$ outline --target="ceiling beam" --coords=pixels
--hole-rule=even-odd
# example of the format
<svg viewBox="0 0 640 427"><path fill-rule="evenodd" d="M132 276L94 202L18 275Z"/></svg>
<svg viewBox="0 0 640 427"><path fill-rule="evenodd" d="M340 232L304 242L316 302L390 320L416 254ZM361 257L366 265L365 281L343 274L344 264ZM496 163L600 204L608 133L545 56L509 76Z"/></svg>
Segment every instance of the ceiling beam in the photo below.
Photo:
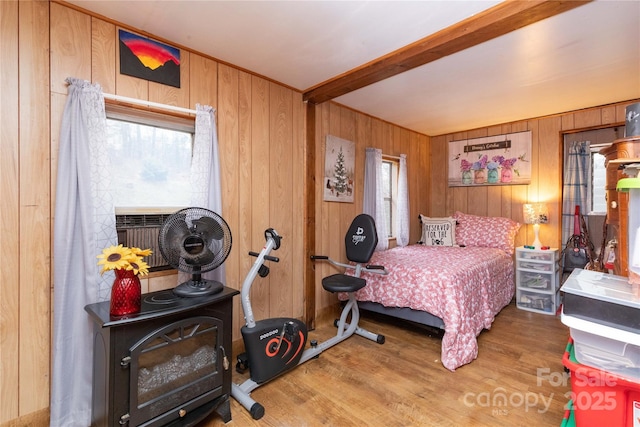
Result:
<svg viewBox="0 0 640 427"><path fill-rule="evenodd" d="M308 89L303 95L304 100L314 104L318 104L324 102L436 60L479 44L518 29L590 2L579 0L560 1L540 0L508 0L437 32L420 40Z"/></svg>

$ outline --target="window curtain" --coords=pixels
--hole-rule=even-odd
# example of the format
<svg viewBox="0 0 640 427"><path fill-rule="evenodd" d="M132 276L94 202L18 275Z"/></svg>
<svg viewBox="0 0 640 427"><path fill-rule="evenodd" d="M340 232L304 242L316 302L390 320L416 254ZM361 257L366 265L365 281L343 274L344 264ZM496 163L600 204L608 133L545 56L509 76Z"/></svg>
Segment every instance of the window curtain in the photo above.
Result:
<svg viewBox="0 0 640 427"><path fill-rule="evenodd" d="M388 248L388 231L387 231L384 208L384 200L382 182L382 150L374 148L366 148L365 153L364 199L363 200L363 213L368 214L374 218L378 236L378 244L375 250L384 250Z"/></svg>
<svg viewBox="0 0 640 427"><path fill-rule="evenodd" d="M224 218L222 211L220 167L215 111L213 107L196 104L196 121L191 173L192 195L191 201L192 206L207 208ZM219 267L209 272L203 273L202 277L208 280L215 280L225 284L225 268L224 263ZM180 273L179 284L190 279L186 273Z"/></svg>
<svg viewBox="0 0 640 427"><path fill-rule="evenodd" d="M117 244L113 200L109 190L108 156L106 152L106 120L103 95L100 86L80 79L67 78L68 95L62 117L59 146L55 202L53 247L54 263L54 305L52 382L50 405L50 425L87 427L91 422L93 345L92 322L84 309L85 305L110 299L110 287L114 279L114 272L109 272L101 276L96 256L106 247Z"/></svg>
<svg viewBox="0 0 640 427"><path fill-rule="evenodd" d="M401 153L399 161L399 170L397 194L398 198L396 208L397 212L395 220L396 242L398 246L406 246L409 242L409 225L410 221L409 216L409 206L408 193L407 172L406 155Z"/></svg>
<svg viewBox="0 0 640 427"><path fill-rule="evenodd" d="M566 156L567 162L564 167L563 194L563 205L562 216L563 220L562 229L562 243L565 244L574 233L574 224L575 206L580 206L580 213L584 215L588 206L589 189L591 172L590 151L590 141L575 141L566 144L565 149L569 151Z"/></svg>

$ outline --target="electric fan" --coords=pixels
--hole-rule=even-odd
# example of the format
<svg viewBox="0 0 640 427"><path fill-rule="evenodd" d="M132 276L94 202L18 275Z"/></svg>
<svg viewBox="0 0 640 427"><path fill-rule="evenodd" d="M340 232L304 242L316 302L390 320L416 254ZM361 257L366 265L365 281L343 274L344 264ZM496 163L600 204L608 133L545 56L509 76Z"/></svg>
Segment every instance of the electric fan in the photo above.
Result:
<svg viewBox="0 0 640 427"><path fill-rule="evenodd" d="M223 218L214 212L204 208L190 207L178 211L168 217L161 227L158 238L160 252L169 265L183 272L191 274L192 278L174 288L174 293L179 296L186 297L195 297L213 294L222 291L223 284L214 280L203 279L201 274L215 269L223 263L230 253L232 241L230 228Z"/></svg>

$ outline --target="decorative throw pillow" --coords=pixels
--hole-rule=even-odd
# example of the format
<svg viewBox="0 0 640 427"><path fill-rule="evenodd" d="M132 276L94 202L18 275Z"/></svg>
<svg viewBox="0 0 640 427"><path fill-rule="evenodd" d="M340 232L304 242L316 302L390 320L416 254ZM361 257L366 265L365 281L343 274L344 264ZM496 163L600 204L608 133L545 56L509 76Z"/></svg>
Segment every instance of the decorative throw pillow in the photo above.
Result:
<svg viewBox="0 0 640 427"><path fill-rule="evenodd" d="M421 241L423 245L430 246L454 246L456 243L456 221L453 217L431 218L420 214L420 218L422 225L422 232Z"/></svg>
<svg viewBox="0 0 640 427"><path fill-rule="evenodd" d="M468 246L497 248L502 250L509 254L513 254L515 250L515 237L521 225L521 224L508 218L500 217L491 217L479 216L462 213L457 211L453 217L457 220L456 235L456 242L460 245Z"/></svg>

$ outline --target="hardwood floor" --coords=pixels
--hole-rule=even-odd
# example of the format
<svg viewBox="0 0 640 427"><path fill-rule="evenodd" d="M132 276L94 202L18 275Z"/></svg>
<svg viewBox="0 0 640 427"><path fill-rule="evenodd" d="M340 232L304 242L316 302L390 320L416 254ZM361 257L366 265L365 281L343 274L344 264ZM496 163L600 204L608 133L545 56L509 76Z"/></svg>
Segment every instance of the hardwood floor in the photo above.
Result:
<svg viewBox="0 0 640 427"><path fill-rule="evenodd" d="M378 316L363 314L362 327L386 335L386 344L380 345L359 336L354 336L321 354L319 358L308 362L256 389L251 396L265 407L265 416L257 422L232 398L232 421L225 426L272 426L276 427L333 426L559 426L564 415L570 384L562 364L562 357L570 332L558 318L519 310L512 303L497 316L491 329L483 331L478 338L479 354L476 360L450 373L440 362L440 338L432 332ZM310 338L322 341L336 332L331 322L327 321L310 333ZM213 414L197 427L212 427L226 425ZM240 383L249 376L237 374L234 369L234 382Z"/></svg>

